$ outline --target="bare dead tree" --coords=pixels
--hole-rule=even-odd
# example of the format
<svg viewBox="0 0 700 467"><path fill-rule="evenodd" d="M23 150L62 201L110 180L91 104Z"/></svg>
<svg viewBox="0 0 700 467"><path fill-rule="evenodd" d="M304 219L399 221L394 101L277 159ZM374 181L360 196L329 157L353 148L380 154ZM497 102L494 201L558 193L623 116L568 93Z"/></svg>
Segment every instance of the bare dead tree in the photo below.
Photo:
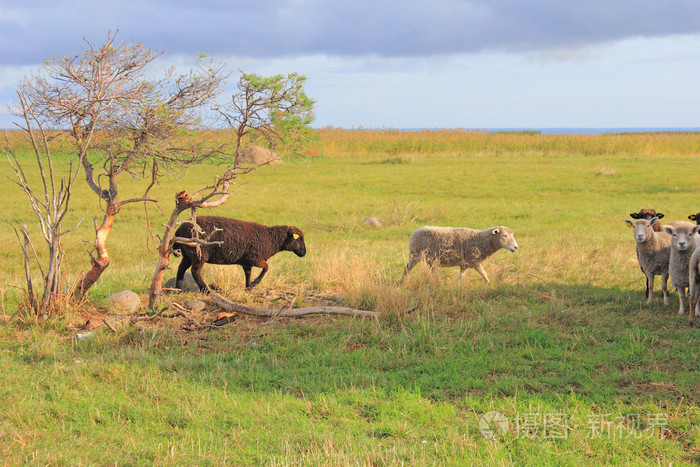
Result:
<svg viewBox="0 0 700 467"><path fill-rule="evenodd" d="M61 241L63 236L77 227L63 230L63 222L69 209L72 188L77 178L79 170L71 162L66 176L57 181L47 131L42 120L22 91L17 92L18 113L23 121L17 124L27 135L35 157L42 183L43 193L38 193L31 185L6 135L6 147L3 151L15 173L15 177L8 177L24 191L38 220L43 237L48 247L48 263L45 271L42 267L30 238L26 224L22 224L20 231L22 236L15 230L23 250L29 306L38 317L50 316L55 304L56 298L60 293L62 261L64 256ZM34 256L43 276L43 293L41 299L36 299L31 274L29 247L34 251Z"/></svg>
<svg viewBox="0 0 700 467"><path fill-rule="evenodd" d="M300 154L314 137L309 125L314 121L313 108L315 102L306 95L303 87L306 77L295 73L267 77L241 72L241 77L237 84L237 91L233 94L230 103L213 107L225 124L236 132L236 155L239 154L244 141L262 141L273 149L295 155Z"/></svg>
<svg viewBox="0 0 700 467"><path fill-rule="evenodd" d="M68 128L78 159L84 170L86 183L99 199L104 213L101 224L94 218L95 233L90 270L84 274L75 291L76 296L84 296L110 264L107 242L116 215L123 206L132 203L156 201L147 195L164 166L183 166L222 154L218 149L205 148L199 143L182 146L182 132L198 128L200 112L222 89L223 67L200 62L189 73L177 75L172 68L162 78L152 78L148 69L161 54L139 44L118 42L110 31L104 44L95 46L85 38L81 55L65 56L48 60L39 72L25 79L20 85L20 89L42 118L52 121L56 127ZM151 183L141 196L121 200L118 188L118 177L125 173L150 179Z"/></svg>

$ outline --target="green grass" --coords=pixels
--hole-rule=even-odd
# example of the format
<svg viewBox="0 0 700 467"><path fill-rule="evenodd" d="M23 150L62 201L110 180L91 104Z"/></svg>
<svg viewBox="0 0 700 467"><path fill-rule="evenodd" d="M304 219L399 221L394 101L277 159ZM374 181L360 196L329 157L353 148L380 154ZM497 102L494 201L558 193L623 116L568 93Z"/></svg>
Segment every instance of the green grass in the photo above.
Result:
<svg viewBox="0 0 700 467"><path fill-rule="evenodd" d="M677 294L672 294L672 306L646 305L632 235L622 222L629 213L648 206L666 213L665 221L679 220L698 211L700 136L684 134L579 137L448 132L402 133L322 130L316 158L252 172L218 214L273 224L295 224L305 231L309 255L302 259L285 253L275 256L257 295L243 294L241 268L205 266L204 277L226 287L226 293L240 302L265 304L264 291L316 291L345 295L350 306L379 310L384 315L377 321L319 317L293 321L242 319L217 330L186 333L173 321L120 328L116 335L100 328L94 340L75 342L75 326L99 312L83 307L46 323L22 325L16 310L23 282L21 257L10 226L23 221L36 230L23 193L4 183L5 214L0 222L1 289L6 323L0 327L0 454L6 463L97 464L424 464L691 464L700 462L700 367L697 344L700 333L677 314ZM486 285L474 270L467 273L464 287L456 286L457 270L416 267L403 286L395 285L405 263L409 233L425 223L485 228L502 223L512 228L521 247L517 253L500 252L485 265L494 285ZM106 295L127 288L145 294L155 265L155 253L148 249L144 210L134 205L120 212L109 245L113 261L90 295L98 307ZM88 219L65 240L71 281L86 266L93 216L100 214L97 202L81 182L76 189L71 220ZM150 209L151 227L158 233L178 190L196 191L221 170L208 165L168 176L153 192L164 210ZM494 410L506 415L511 428L494 440L484 439L479 428L480 417ZM138 196L144 183L122 180L122 198ZM385 228L376 231L362 222L368 216L378 216Z"/></svg>

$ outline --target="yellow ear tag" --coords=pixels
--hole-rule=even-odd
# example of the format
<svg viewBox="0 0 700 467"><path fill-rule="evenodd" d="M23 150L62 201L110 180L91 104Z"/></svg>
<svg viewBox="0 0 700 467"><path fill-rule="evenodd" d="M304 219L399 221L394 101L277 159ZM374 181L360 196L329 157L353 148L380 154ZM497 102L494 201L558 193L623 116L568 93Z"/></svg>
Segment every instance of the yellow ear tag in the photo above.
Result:
<svg viewBox="0 0 700 467"><path fill-rule="evenodd" d="M295 233L294 232L293 237L295 240L299 239L299 235Z"/></svg>

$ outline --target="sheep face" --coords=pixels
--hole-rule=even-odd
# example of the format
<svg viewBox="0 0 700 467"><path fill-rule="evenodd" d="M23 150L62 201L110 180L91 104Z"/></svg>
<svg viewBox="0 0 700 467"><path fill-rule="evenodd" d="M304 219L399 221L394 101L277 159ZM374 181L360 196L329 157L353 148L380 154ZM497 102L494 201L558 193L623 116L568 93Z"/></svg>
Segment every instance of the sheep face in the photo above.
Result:
<svg viewBox="0 0 700 467"><path fill-rule="evenodd" d="M512 230L506 227L497 227L492 229L492 234L498 243L500 248L504 248L511 252L515 252L518 248L518 244L514 237Z"/></svg>
<svg viewBox="0 0 700 467"><path fill-rule="evenodd" d="M638 243L643 243L653 235L653 228L654 224L658 222L658 217L654 217L650 220L640 219L633 221L625 220L626 226L633 228L633 235L635 239Z"/></svg>
<svg viewBox="0 0 700 467"><path fill-rule="evenodd" d="M304 240L304 235L302 231L294 226L290 226L288 229L286 238L281 248L286 251L290 251L301 257L305 256L306 252L306 248Z"/></svg>
<svg viewBox="0 0 700 467"><path fill-rule="evenodd" d="M671 235L671 244L673 248L679 251L683 251L689 248L695 241L695 234L700 230L700 226L696 225L694 226L689 223L684 222L679 225L671 226L665 226L664 228L667 233Z"/></svg>

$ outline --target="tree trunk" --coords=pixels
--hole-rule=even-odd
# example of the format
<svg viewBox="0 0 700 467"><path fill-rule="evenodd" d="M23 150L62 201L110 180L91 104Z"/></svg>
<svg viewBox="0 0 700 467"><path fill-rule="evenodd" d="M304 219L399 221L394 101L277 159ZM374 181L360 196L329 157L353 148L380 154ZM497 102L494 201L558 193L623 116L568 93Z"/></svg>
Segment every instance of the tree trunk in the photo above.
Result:
<svg viewBox="0 0 700 467"><path fill-rule="evenodd" d="M29 264L30 261L29 256L29 247L31 242L28 233L26 224L22 224L21 228L21 232L23 236L22 249L23 249L24 257L25 274L27 282L27 294L30 307L33 309L37 316L41 317L41 310L37 305Z"/></svg>
<svg viewBox="0 0 700 467"><path fill-rule="evenodd" d="M175 225L178 217L186 208L182 208L178 205L171 215L158 249L158 260L153 278L149 290L149 297L148 308L153 309L157 306L162 295L162 283L165 273L169 267L169 261L172 247L171 242Z"/></svg>
<svg viewBox="0 0 700 467"><path fill-rule="evenodd" d="M75 297L80 298L85 296L90 288L95 284L102 274L110 264L110 257L106 246L107 238L111 232L118 207L116 203L112 201L107 207L103 221L99 228L96 229L96 236L95 245L96 256L91 256L92 269L84 275L74 293Z"/></svg>
<svg viewBox="0 0 700 467"><path fill-rule="evenodd" d="M41 303L42 308L46 313L51 313L52 311L53 298L58 294L59 290L61 277L60 276L61 260L60 233L54 232L51 237L51 242L49 246L49 253L50 257L48 270L44 281L45 285Z"/></svg>

